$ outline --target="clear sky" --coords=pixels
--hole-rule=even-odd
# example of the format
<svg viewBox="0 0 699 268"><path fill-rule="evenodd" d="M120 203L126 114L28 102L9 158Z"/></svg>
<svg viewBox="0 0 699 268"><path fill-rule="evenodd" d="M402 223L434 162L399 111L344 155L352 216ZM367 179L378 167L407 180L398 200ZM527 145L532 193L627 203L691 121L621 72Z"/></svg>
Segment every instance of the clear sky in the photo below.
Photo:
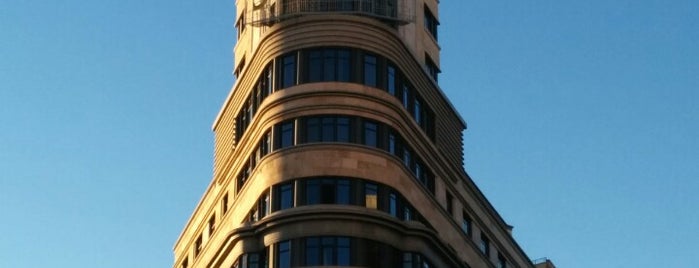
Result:
<svg viewBox="0 0 699 268"><path fill-rule="evenodd" d="M561 268L616 267L697 267L699 254L699 79L699 0L482 1L442 0L440 6L441 86L470 126L465 135L466 169L507 222L514 226L514 236L530 258L549 257ZM172 246L211 179L213 139L210 127L234 80L232 73L232 50L235 40L234 0L201 1L65 0L3 0L0 7L0 267L170 267L173 262Z"/></svg>

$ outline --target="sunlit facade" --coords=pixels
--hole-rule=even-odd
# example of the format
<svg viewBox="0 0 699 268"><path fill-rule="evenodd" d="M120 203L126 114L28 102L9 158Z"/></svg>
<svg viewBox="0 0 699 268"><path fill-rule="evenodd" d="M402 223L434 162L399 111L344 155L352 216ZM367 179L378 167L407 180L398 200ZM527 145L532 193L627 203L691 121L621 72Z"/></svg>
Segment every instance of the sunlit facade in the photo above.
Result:
<svg viewBox="0 0 699 268"><path fill-rule="evenodd" d="M234 50L236 82L213 124L215 139L213 179L174 246L176 268L201 267L406 267L535 267L510 234L512 230L481 193L463 168L462 133L467 126L439 88L438 0L238 0L236 19L238 40Z"/></svg>

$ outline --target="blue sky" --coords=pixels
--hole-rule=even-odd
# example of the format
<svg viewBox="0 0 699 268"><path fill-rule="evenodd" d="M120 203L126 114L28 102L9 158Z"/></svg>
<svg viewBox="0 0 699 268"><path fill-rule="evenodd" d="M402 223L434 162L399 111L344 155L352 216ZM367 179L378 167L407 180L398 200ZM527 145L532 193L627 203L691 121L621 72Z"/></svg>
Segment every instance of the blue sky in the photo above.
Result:
<svg viewBox="0 0 699 268"><path fill-rule="evenodd" d="M484 193L514 229L514 235L530 258L549 257L560 267L694 267L698 262L699 212L699 107L699 2L687 0L661 1L564 1L544 0L512 2L482 1L440 1L440 36L442 55L440 85L470 125L464 135L466 168ZM0 9L0 262L0 267L170 267L173 261L172 246L210 180L213 142L210 127L232 83L232 48L235 42L234 1L56 1L6 0Z"/></svg>

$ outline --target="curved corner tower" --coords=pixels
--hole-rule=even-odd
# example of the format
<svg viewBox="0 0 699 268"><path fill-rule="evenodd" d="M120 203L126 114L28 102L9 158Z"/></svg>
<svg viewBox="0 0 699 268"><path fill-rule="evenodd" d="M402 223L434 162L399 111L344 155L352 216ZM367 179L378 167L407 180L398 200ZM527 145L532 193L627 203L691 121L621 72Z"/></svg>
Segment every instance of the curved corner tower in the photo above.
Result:
<svg viewBox="0 0 699 268"><path fill-rule="evenodd" d="M463 169L462 136L465 124L438 86L439 60L437 0L236 0L238 40L235 49L235 73L237 80L214 123L215 143L213 179L174 247L176 268L201 267L268 267L272 268L299 267L534 267L511 236L511 229L489 203Z"/></svg>

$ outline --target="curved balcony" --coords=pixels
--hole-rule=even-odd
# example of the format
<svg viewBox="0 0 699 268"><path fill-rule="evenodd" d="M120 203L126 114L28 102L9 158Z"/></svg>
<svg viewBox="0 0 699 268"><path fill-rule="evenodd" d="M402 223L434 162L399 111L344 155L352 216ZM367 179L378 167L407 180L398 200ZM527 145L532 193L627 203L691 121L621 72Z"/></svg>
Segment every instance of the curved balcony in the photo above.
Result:
<svg viewBox="0 0 699 268"><path fill-rule="evenodd" d="M406 24L412 22L414 18L411 11L411 5L407 2L412 2L412 0L279 0L274 3L264 3L254 7L250 15L250 23L254 26L268 26L284 20L305 15L324 14L332 13L337 14L345 14L372 17L393 25Z"/></svg>

